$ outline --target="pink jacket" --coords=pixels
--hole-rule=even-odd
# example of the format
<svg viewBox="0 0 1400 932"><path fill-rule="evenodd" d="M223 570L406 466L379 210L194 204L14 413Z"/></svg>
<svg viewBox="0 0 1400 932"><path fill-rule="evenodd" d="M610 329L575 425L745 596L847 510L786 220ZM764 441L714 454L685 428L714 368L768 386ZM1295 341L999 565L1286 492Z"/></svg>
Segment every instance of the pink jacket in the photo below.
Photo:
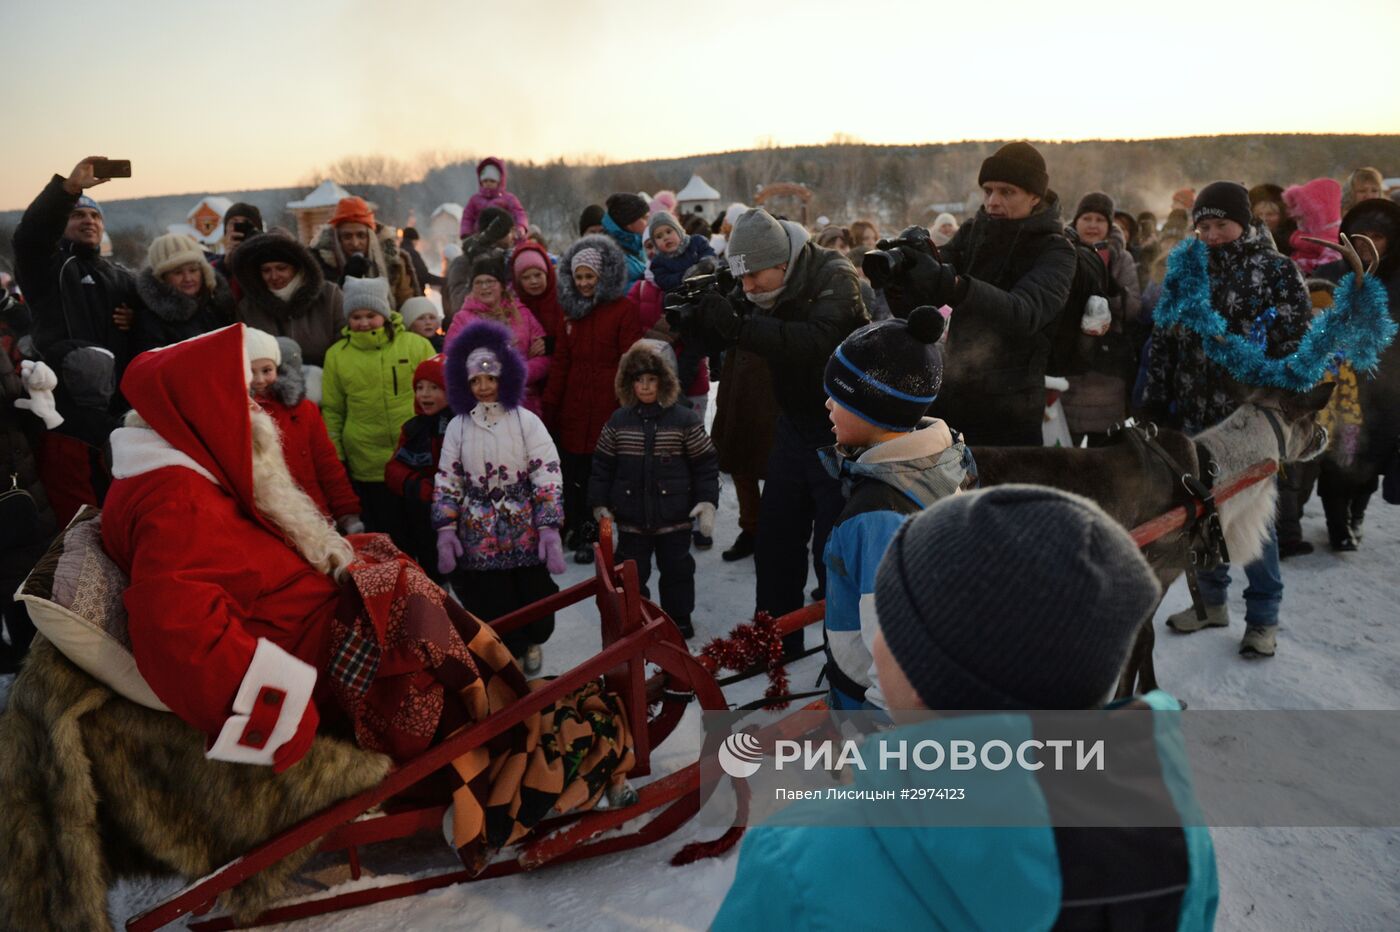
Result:
<svg viewBox="0 0 1400 932"><path fill-rule="evenodd" d="M519 199L507 190L507 173L505 163L494 157L489 157L482 160L477 167L478 180L483 168L489 164L495 166L500 173L501 178L499 186L493 191L479 190L470 197L464 209L459 229L460 236L465 237L477 233L480 213L488 207L497 207L505 210L512 214L518 227L528 228L528 217Z"/></svg>
<svg viewBox="0 0 1400 932"><path fill-rule="evenodd" d="M544 328L529 310L517 303L513 295L506 294L503 301L511 307L514 313L510 322L502 321L500 315L484 314L488 309L473 297L469 295L462 307L453 317L446 335L446 341L450 342L453 335L477 319L491 319L506 323L514 335L514 342L522 357L526 359L526 384L523 405L538 416L541 412L540 399L550 367L550 357L546 355L531 356L529 351L531 343L537 338L543 339L546 335Z"/></svg>

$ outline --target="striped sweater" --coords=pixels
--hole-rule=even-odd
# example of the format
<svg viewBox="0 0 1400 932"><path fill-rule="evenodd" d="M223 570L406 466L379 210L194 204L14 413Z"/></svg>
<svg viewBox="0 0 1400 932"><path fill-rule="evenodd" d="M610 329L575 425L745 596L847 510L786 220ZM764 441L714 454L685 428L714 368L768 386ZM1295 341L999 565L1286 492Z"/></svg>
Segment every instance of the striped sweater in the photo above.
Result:
<svg viewBox="0 0 1400 932"><path fill-rule="evenodd" d="M589 489L589 507L608 507L622 532L657 534L690 527L690 511L701 502L718 503L718 455L698 415L692 409L656 404L635 404L616 410L604 428L595 449Z"/></svg>

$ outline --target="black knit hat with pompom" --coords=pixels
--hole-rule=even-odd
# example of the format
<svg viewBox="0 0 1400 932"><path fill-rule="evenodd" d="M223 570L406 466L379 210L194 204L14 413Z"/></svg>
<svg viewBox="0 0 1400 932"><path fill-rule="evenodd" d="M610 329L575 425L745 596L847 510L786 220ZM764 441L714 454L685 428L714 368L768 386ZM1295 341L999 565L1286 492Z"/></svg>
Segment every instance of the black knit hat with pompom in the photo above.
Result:
<svg viewBox="0 0 1400 932"><path fill-rule="evenodd" d="M914 308L906 320L890 319L867 325L848 336L828 360L824 376L824 387L829 397L838 405L866 421L887 430L905 432L914 430L937 395L942 382L943 360L938 341L944 329L944 319L937 309L929 306Z"/></svg>

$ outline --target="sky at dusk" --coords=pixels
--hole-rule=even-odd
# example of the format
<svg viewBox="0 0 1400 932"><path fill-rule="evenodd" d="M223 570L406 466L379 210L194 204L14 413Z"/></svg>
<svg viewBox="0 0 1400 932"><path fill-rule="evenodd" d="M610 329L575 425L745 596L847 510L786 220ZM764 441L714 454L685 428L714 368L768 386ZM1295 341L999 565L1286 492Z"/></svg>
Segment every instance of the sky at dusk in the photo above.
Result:
<svg viewBox="0 0 1400 932"><path fill-rule="evenodd" d="M1400 4L1392 0L1315 2L1187 1L1151 5L1020 0L961 4L747 0L704 3L524 0L514 3L328 0L0 2L9 86L0 209L24 207L54 171L63 175L86 154L132 159L134 178L102 187L105 199L291 186L343 156L384 154L413 163L431 151L519 160L600 158L616 161L827 141L839 134L872 143L914 143L982 139L1142 138L1223 133L1400 133L1400 109L1389 99L1400 82Z"/></svg>

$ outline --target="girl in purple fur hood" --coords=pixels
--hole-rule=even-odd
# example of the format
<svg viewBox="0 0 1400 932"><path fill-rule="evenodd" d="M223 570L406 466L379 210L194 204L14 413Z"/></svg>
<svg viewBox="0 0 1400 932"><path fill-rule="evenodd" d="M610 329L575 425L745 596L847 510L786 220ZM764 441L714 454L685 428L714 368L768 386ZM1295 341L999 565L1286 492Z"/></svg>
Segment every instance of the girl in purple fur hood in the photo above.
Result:
<svg viewBox="0 0 1400 932"><path fill-rule="evenodd" d="M479 188L471 197L464 208L459 231L462 238L478 233L480 213L488 207L496 206L509 212L514 217L518 232L517 239L523 239L528 229L528 217L519 199L507 190L507 171L504 161L495 157L487 157L478 164L476 169Z"/></svg>
<svg viewBox="0 0 1400 932"><path fill-rule="evenodd" d="M558 452L541 420L521 405L527 367L513 344L512 332L495 321L479 320L461 329L447 341L445 377L448 400L455 415L447 427L438 464L431 521L437 535L438 570L449 577L459 602L480 620L488 622L559 591L551 576L565 570L559 527L563 524L562 483ZM539 646L553 633L553 615L504 635L504 641L530 675L539 671L542 653Z"/></svg>

